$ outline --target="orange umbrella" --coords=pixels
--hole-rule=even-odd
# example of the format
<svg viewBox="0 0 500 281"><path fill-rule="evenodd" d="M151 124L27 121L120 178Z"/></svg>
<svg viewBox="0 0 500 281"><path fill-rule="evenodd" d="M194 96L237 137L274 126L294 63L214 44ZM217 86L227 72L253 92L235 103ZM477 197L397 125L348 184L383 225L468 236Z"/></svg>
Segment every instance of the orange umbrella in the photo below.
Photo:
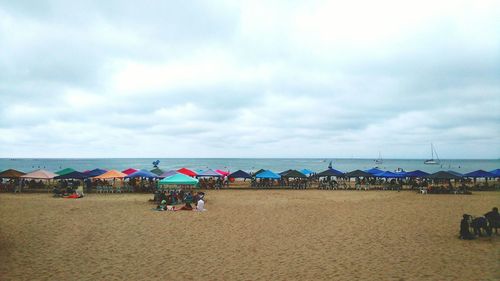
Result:
<svg viewBox="0 0 500 281"><path fill-rule="evenodd" d="M111 170L103 174L96 177L93 178L95 179L110 179L119 178L123 178L128 175L126 174L115 170Z"/></svg>

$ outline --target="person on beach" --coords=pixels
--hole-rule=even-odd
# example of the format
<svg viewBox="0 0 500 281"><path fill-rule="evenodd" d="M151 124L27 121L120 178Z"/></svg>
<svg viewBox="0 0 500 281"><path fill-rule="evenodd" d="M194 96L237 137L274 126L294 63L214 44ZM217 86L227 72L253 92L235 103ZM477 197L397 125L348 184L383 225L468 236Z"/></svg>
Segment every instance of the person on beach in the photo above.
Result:
<svg viewBox="0 0 500 281"><path fill-rule="evenodd" d="M498 228L500 228L500 214L497 207L493 207L491 211L485 214L484 216L488 221L489 225L488 227L489 231L487 232L492 233L493 231L494 228L496 234L498 234Z"/></svg>
<svg viewBox="0 0 500 281"><path fill-rule="evenodd" d="M161 211L162 211L166 210L167 204L166 200L162 200L159 205L158 205L156 210Z"/></svg>
<svg viewBox="0 0 500 281"><path fill-rule="evenodd" d="M197 203L196 210L199 211L205 211L204 207L205 203L202 198L200 198Z"/></svg>
<svg viewBox="0 0 500 281"><path fill-rule="evenodd" d="M468 240L472 240L476 237L470 232L470 222L469 224L470 219L470 215L466 214L463 214L463 219L461 220L460 227L460 239Z"/></svg>

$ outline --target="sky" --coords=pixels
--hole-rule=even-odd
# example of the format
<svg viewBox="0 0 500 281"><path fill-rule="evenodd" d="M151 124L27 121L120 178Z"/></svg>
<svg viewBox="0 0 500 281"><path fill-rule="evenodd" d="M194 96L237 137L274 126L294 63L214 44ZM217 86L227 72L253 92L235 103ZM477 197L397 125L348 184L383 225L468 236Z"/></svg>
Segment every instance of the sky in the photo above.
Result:
<svg viewBox="0 0 500 281"><path fill-rule="evenodd" d="M0 1L0 157L10 158L21 157L232 157L378 158L429 158L431 142L441 158L500 158L500 1L293 1L114 1Z"/></svg>

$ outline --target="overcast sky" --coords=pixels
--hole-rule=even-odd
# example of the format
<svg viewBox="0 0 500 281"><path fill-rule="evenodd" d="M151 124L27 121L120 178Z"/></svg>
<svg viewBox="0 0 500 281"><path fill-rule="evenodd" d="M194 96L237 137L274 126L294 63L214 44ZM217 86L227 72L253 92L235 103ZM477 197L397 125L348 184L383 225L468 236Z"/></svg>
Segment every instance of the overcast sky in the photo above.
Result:
<svg viewBox="0 0 500 281"><path fill-rule="evenodd" d="M431 141L442 158L499 158L500 152L500 1L255 1L7 1L0 1L0 157L308 157L331 158L351 157L376 158L380 152L384 158L429 158Z"/></svg>

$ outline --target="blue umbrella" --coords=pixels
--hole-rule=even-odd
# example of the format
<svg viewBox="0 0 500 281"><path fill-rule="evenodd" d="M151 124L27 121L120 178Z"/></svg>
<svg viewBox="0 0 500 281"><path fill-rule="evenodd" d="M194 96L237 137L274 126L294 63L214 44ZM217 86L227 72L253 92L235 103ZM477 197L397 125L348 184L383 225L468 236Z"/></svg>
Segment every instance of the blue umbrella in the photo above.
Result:
<svg viewBox="0 0 500 281"><path fill-rule="evenodd" d="M375 168L371 168L373 169L366 170L364 171L373 175L379 174L384 172L385 171Z"/></svg>
<svg viewBox="0 0 500 281"><path fill-rule="evenodd" d="M375 174L376 177L387 178L400 178L404 177L404 175L400 173L395 173L388 171L383 172L378 174Z"/></svg>
<svg viewBox="0 0 500 281"><path fill-rule="evenodd" d="M230 174L228 177L229 178L251 178L251 176L247 173L245 171L239 170L235 172Z"/></svg>
<svg viewBox="0 0 500 281"><path fill-rule="evenodd" d="M484 171L485 170L479 170L471 172L463 175L465 176L463 177L480 178L492 178L496 177L496 175L492 173Z"/></svg>
<svg viewBox="0 0 500 281"><path fill-rule="evenodd" d="M489 172L493 174L497 177L500 177L500 169L496 169Z"/></svg>
<svg viewBox="0 0 500 281"><path fill-rule="evenodd" d="M107 172L107 170L104 170L102 169L97 168L95 169L84 173L90 177L94 177L99 176Z"/></svg>
<svg viewBox="0 0 500 281"><path fill-rule="evenodd" d="M418 178L422 178L427 176L430 174L420 170L414 170L416 171L407 172L406 175L408 177Z"/></svg>
<svg viewBox="0 0 500 281"><path fill-rule="evenodd" d="M141 170L135 172L125 177L126 178L156 178L160 177L156 174L146 170L141 169Z"/></svg>
<svg viewBox="0 0 500 281"><path fill-rule="evenodd" d="M312 171L308 169L304 169L300 170L300 172L308 176L312 175L313 173L314 175L314 171Z"/></svg>
<svg viewBox="0 0 500 281"><path fill-rule="evenodd" d="M280 179L281 177L281 176L269 170L265 170L260 173L259 173L255 176L256 178L273 179Z"/></svg>

